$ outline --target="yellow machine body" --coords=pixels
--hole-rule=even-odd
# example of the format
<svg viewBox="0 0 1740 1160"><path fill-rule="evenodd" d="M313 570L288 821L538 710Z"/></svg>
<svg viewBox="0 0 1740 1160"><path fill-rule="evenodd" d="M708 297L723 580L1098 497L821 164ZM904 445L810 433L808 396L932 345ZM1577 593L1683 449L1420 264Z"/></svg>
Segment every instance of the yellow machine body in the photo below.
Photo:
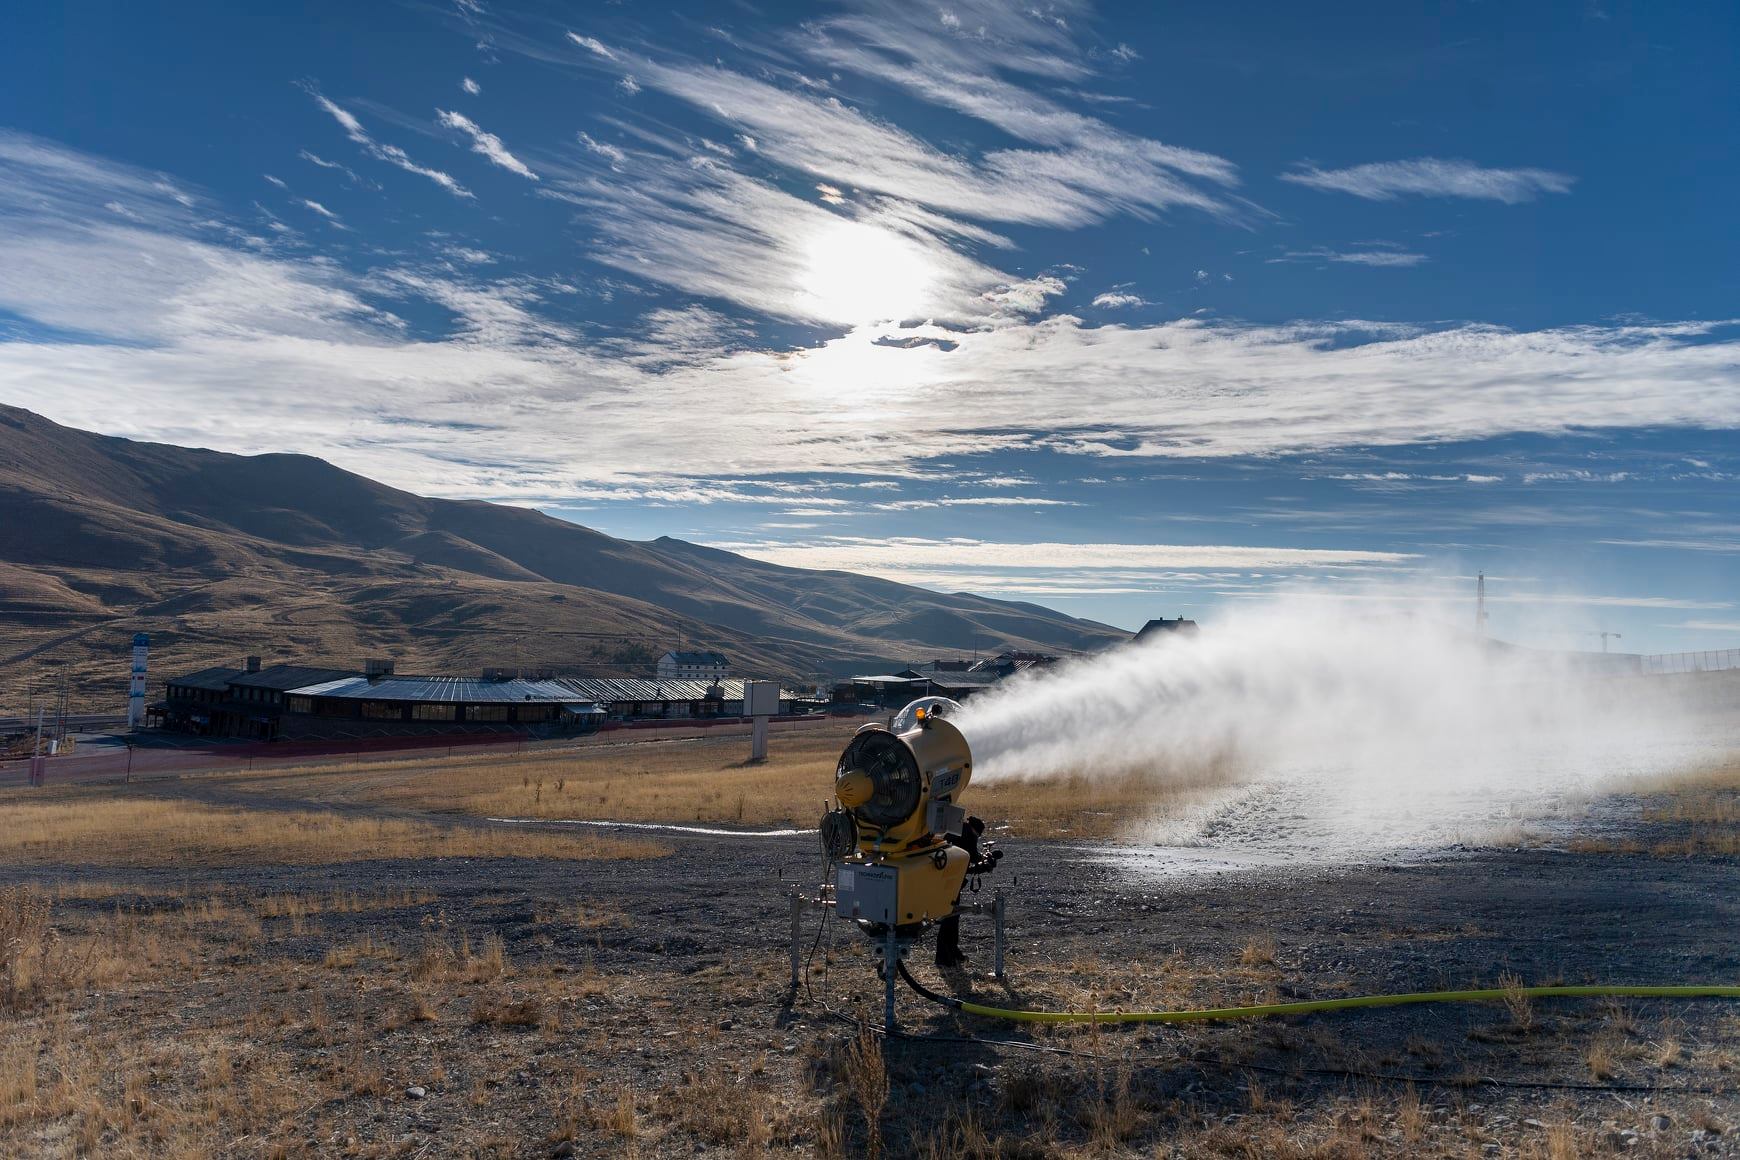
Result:
<svg viewBox="0 0 1740 1160"><path fill-rule="evenodd" d="M971 779L972 753L964 736L932 706L916 703L896 718L894 729L874 724L859 730L843 754L836 775L836 798L853 822L857 849L837 863L836 902L840 914L872 925L914 930L953 915L970 862L968 851L948 841L951 834L959 835L965 814L953 801Z"/></svg>

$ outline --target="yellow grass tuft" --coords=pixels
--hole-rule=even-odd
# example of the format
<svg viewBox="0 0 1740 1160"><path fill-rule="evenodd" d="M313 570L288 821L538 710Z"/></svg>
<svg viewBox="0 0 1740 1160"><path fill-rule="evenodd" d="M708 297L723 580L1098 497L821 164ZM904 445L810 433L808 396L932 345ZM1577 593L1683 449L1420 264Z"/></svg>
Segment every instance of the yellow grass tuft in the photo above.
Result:
<svg viewBox="0 0 1740 1160"><path fill-rule="evenodd" d="M0 804L0 858L18 862L118 866L184 865L190 863L248 863L266 860L290 863L342 862L381 858L471 857L516 857L577 860L651 858L670 852L650 841L599 834L533 833L469 827L452 827L395 819L362 819L324 811L253 810L197 803L79 793L54 801Z"/></svg>

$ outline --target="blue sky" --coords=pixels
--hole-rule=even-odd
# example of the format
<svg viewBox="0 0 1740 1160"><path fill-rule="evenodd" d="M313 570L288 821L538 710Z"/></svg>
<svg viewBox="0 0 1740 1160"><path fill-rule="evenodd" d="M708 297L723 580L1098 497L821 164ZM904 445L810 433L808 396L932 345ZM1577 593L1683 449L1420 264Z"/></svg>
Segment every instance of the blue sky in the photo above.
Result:
<svg viewBox="0 0 1740 1160"><path fill-rule="evenodd" d="M298 450L420 492L527 503L621 536L677 535L796 565L838 567L1043 603L1124 626L1300 588L1333 600L1466 594L1478 569L1490 575L1495 632L1538 645L1590 648L1602 628L1640 652L1740 645L1740 324L1737 14L1732 5L1337 5L834 4L528 5L468 1L401 5L66 4L29 7L0 46L0 398L97 431L240 451Z"/></svg>

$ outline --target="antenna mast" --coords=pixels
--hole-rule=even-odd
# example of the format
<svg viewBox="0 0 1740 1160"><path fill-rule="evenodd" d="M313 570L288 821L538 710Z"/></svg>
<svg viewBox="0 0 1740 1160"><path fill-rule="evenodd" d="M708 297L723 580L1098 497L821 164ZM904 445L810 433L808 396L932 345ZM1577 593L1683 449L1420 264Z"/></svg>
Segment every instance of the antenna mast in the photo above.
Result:
<svg viewBox="0 0 1740 1160"><path fill-rule="evenodd" d="M1475 630L1477 635L1483 637L1487 635L1488 614L1486 610L1484 572L1478 573L1477 584L1477 604L1475 620Z"/></svg>

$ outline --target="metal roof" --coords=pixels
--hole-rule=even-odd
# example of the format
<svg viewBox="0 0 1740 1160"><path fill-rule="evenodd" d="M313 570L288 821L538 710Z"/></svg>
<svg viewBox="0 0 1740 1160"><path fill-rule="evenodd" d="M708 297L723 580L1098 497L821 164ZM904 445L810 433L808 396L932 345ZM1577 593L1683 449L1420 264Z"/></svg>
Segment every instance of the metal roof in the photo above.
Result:
<svg viewBox="0 0 1740 1160"><path fill-rule="evenodd" d="M972 688L984 688L996 684L1002 679L1001 674L981 672L949 673L927 674L924 679L936 687L961 689Z"/></svg>
<svg viewBox="0 0 1740 1160"><path fill-rule="evenodd" d="M233 678L244 674L243 670L227 666L216 666L185 675L170 678L166 684L181 687L187 687L220 692L224 692Z"/></svg>
<svg viewBox="0 0 1740 1160"><path fill-rule="evenodd" d="M372 680L358 676L348 676L288 690L295 695L354 700L483 704L554 703L569 705L579 702L676 701L705 699L714 683L700 680L650 680L603 678L585 678L484 680L477 678L447 677L387 676ZM743 686L741 679L717 682L725 700L742 700Z"/></svg>
<svg viewBox="0 0 1740 1160"><path fill-rule="evenodd" d="M910 668L902 671L902 678L913 683L928 683L937 688L961 690L986 688L998 682L1002 677L1002 673L990 671L935 670L926 668ZM883 678L870 678L879 681Z"/></svg>
<svg viewBox="0 0 1740 1160"><path fill-rule="evenodd" d="M251 673L239 671L228 683L233 687L255 687L288 691L298 689L303 686L345 678L362 679L353 669L276 664Z"/></svg>
<svg viewBox="0 0 1740 1160"><path fill-rule="evenodd" d="M567 676L556 681L584 699L602 702L704 700L714 684L720 689L724 700L739 700L743 698L743 680L727 679L716 682L688 679L583 678Z"/></svg>
<svg viewBox="0 0 1740 1160"><path fill-rule="evenodd" d="M575 700L571 691L554 681L514 679L496 680L462 677L384 676L372 680L364 676L349 675L342 678L309 684L290 690L294 695L356 700L482 704L532 703L569 703Z"/></svg>

